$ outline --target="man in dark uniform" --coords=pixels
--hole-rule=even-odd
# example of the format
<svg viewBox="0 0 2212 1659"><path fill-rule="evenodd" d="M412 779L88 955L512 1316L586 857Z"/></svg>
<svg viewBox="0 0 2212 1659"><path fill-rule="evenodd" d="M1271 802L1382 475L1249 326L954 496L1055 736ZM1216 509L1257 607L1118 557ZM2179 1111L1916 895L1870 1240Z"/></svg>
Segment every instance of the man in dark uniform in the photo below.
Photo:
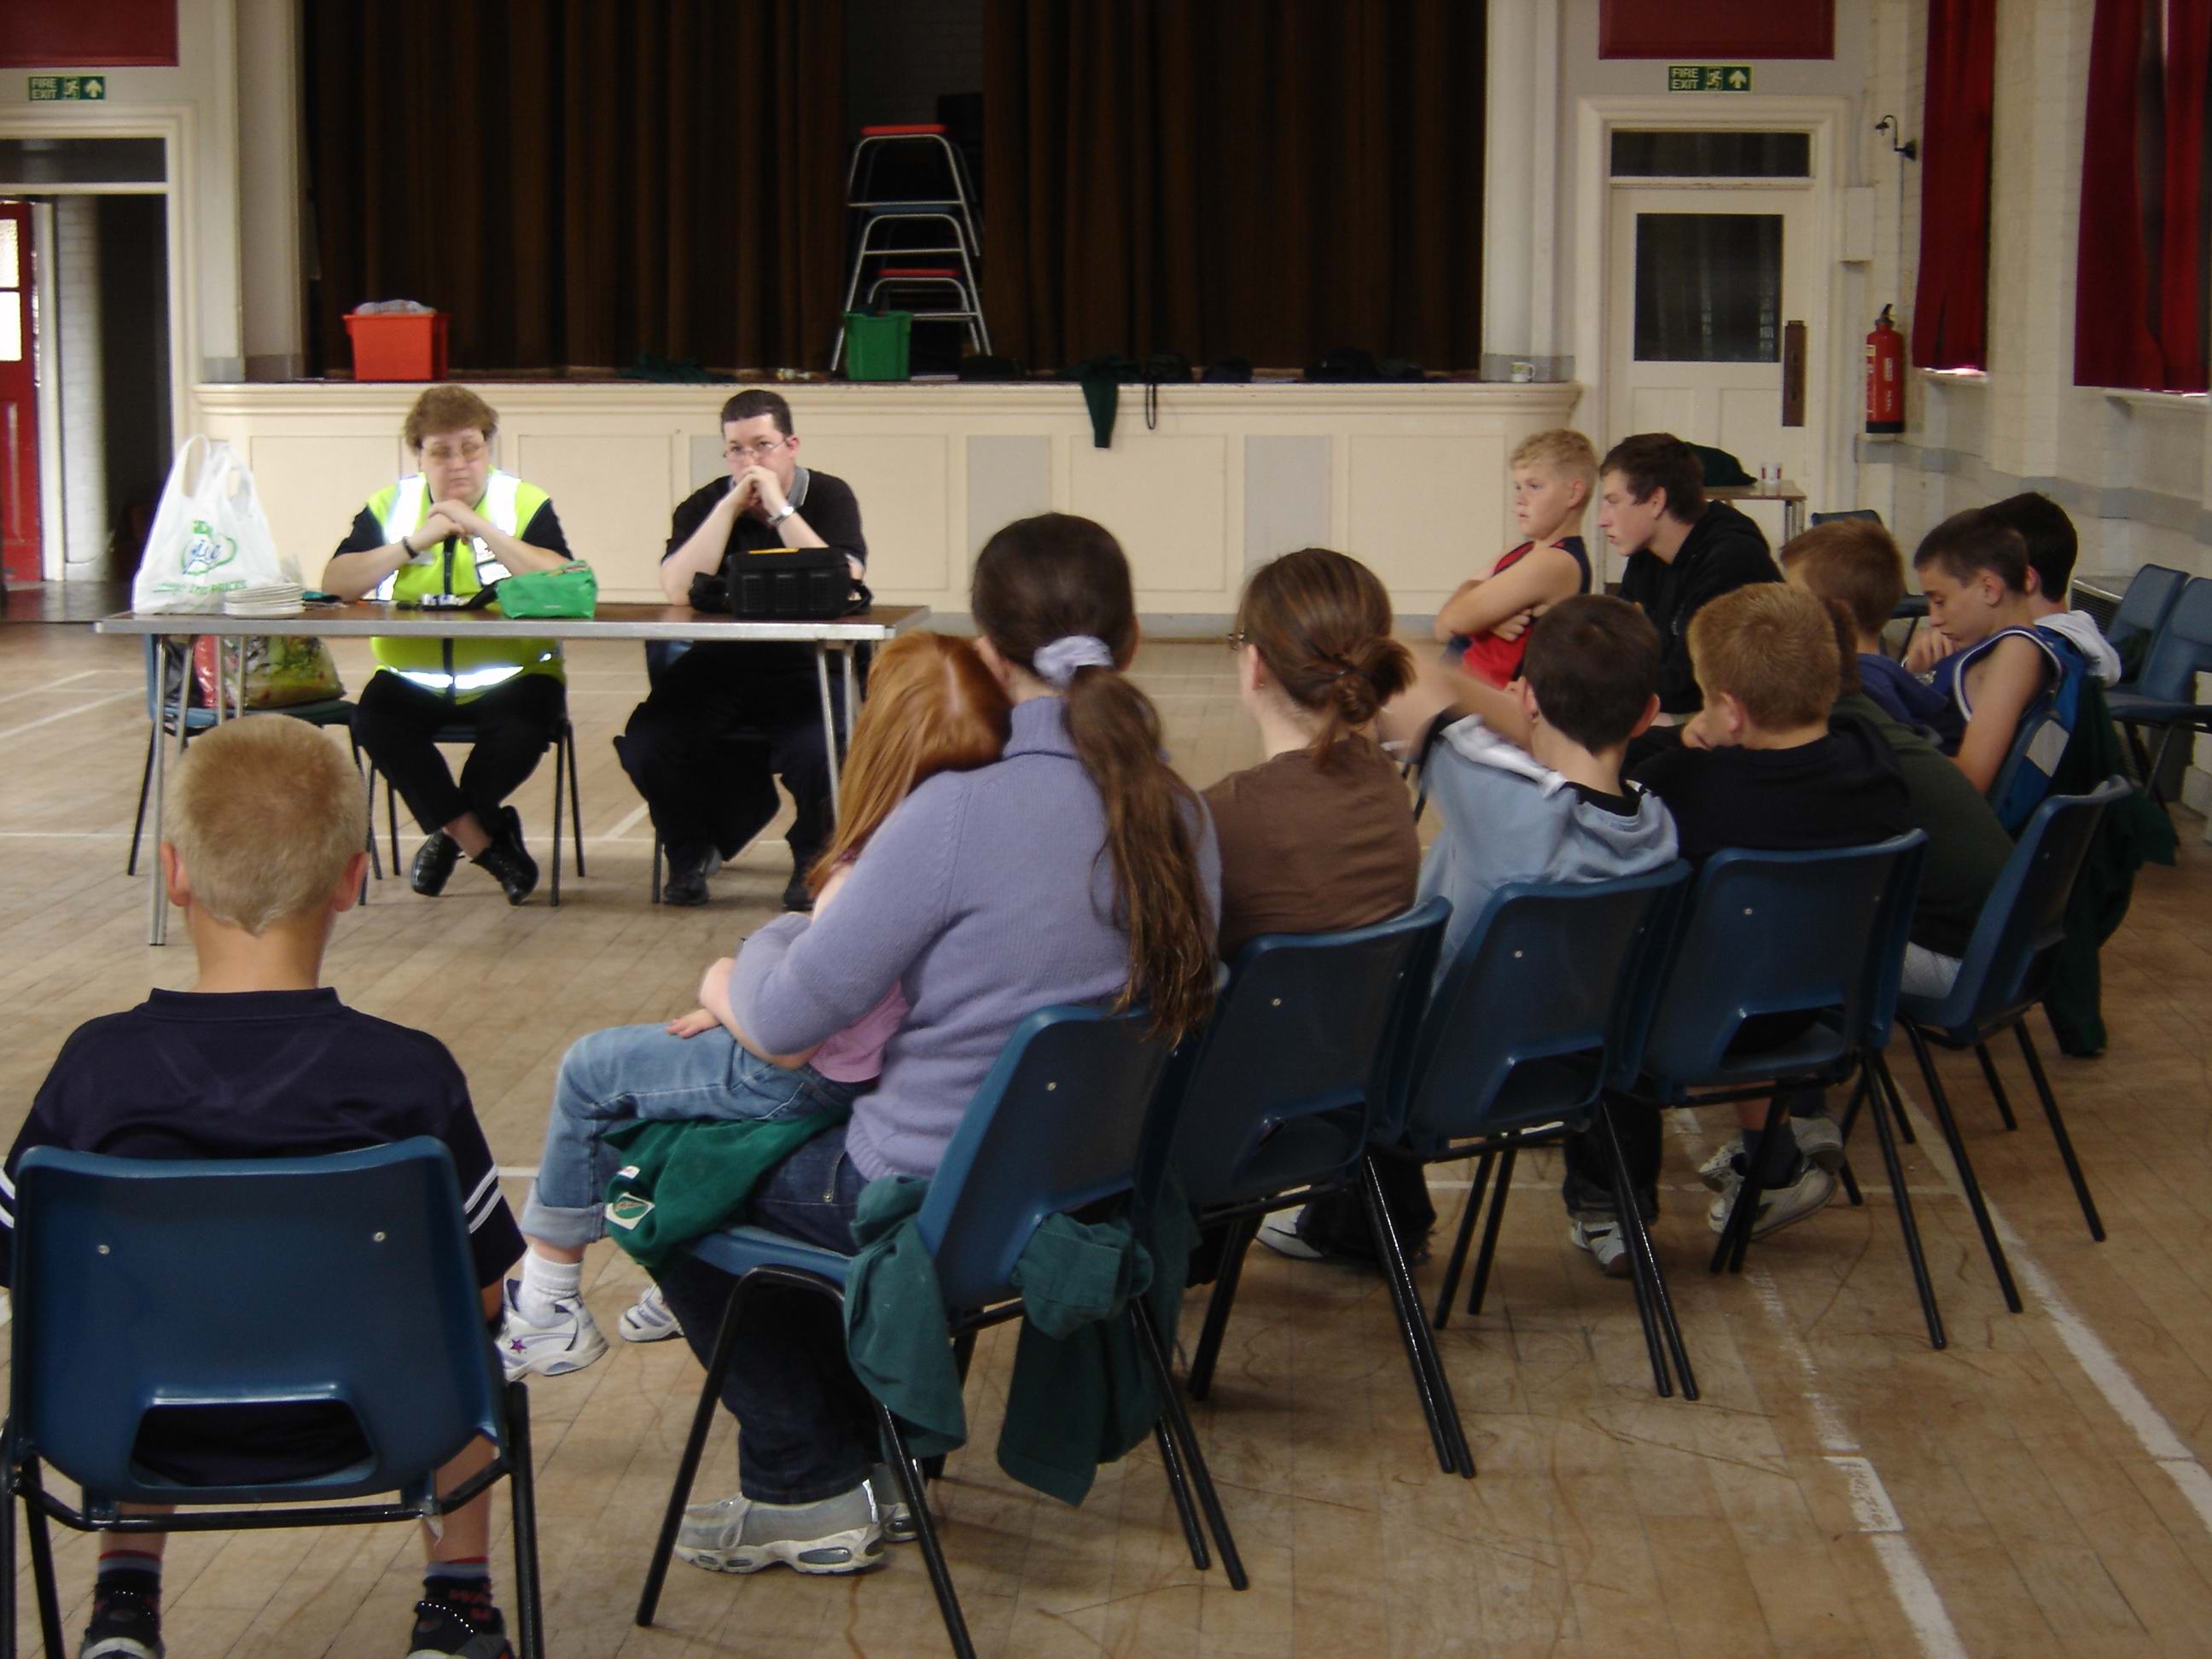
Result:
<svg viewBox="0 0 2212 1659"><path fill-rule="evenodd" d="M624 766L646 800L670 860L663 902L681 906L705 903L708 876L765 827L777 811L776 775L793 796L797 814L787 836L795 867L783 899L787 908L811 908L803 876L826 842L832 825L829 768L813 648L803 643L706 642L693 647L665 667L616 744ZM730 398L720 412L727 476L697 489L675 509L659 578L670 603L685 604L695 575L718 573L732 553L769 548L831 548L845 554L856 580L865 569L866 549L857 500L842 479L801 466L788 404L775 392L751 388Z"/></svg>

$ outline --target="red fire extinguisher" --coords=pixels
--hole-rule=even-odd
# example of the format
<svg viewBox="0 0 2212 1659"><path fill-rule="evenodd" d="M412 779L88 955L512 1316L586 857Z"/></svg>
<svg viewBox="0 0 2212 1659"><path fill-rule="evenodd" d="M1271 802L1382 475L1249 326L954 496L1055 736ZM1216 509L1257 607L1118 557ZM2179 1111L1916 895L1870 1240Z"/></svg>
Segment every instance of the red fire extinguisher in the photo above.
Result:
<svg viewBox="0 0 2212 1659"><path fill-rule="evenodd" d="M1904 338L1890 320L1892 307L1885 304L1872 331L1866 337L1866 431L1869 434L1901 434L1904 430Z"/></svg>

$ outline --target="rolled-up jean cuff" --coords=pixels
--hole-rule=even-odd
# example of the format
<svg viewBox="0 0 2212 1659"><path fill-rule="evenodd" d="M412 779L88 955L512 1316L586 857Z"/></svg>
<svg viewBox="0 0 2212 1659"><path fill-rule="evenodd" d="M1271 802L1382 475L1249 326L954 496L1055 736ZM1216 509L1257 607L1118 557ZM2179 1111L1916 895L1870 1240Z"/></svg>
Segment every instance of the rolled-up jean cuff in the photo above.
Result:
<svg viewBox="0 0 2212 1659"><path fill-rule="evenodd" d="M520 1226L526 1237L564 1248L583 1249L606 1236L604 1206L597 1204L583 1206L555 1206L541 1202L537 1182L533 1180L522 1210Z"/></svg>

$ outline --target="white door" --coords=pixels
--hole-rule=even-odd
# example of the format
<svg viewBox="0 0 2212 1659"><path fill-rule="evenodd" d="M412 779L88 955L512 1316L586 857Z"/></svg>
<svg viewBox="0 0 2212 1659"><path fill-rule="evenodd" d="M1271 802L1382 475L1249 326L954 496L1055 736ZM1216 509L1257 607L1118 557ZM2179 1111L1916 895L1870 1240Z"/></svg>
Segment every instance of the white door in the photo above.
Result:
<svg viewBox="0 0 2212 1659"><path fill-rule="evenodd" d="M1816 507L1823 504L1826 338L1826 288L1814 222L1814 191L1806 185L1663 184L1643 179L1611 186L1607 312L1607 434L1600 447L1634 433L1661 431L1733 453L1754 480L1766 466L1806 490ZM1785 425L1785 344L1791 323L1802 325L1802 368L1789 412L1800 423ZM1778 547L1783 526L1779 503L1741 503Z"/></svg>

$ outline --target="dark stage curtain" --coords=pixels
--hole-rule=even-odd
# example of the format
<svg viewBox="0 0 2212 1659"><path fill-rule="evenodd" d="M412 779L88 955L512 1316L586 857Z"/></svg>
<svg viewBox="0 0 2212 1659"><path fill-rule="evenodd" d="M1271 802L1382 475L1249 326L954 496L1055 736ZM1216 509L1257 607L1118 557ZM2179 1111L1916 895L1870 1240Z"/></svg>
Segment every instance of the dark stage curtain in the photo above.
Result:
<svg viewBox="0 0 2212 1659"><path fill-rule="evenodd" d="M1486 9L1480 0L1279 0L1260 6L1184 0L986 0L984 299L996 349L1040 368L1064 367L1093 355L1180 351L1197 363L1237 355L1264 367L1303 367L1334 345L1358 345L1447 370L1479 365Z"/></svg>
<svg viewBox="0 0 2212 1659"><path fill-rule="evenodd" d="M643 353L719 366L826 366L842 292L844 53L842 0L486 0L462 6L421 0L307 0L303 7L307 166L314 274L311 352L319 370L350 362L342 315L362 300L412 297L451 313L453 369L626 368Z"/></svg>
<svg viewBox="0 0 2212 1659"><path fill-rule="evenodd" d="M2099 0L2094 15L2084 140L2076 297L2075 380L2076 384L2202 392L2207 386L2206 344L2208 79L2212 79L2212 0Z"/></svg>
<svg viewBox="0 0 2212 1659"><path fill-rule="evenodd" d="M1911 340L1911 360L1917 368L1985 368L1996 0L1929 0L1926 86L1921 143L1921 249Z"/></svg>

